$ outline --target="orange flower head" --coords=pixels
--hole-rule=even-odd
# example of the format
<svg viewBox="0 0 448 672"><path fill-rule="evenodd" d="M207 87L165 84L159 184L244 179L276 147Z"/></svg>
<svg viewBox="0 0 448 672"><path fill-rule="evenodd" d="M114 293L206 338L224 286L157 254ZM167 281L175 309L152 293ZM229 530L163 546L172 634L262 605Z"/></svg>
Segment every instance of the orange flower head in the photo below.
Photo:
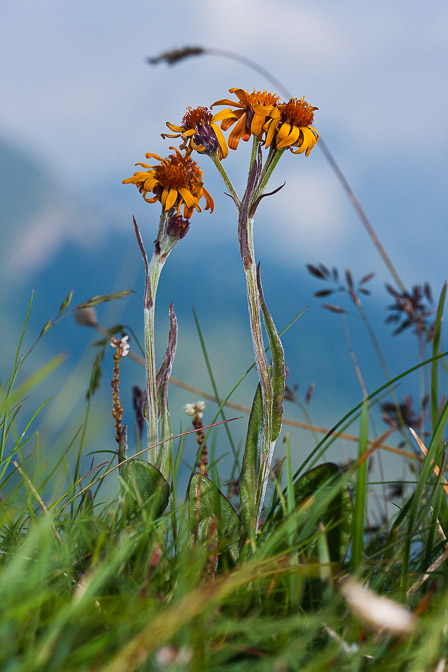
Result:
<svg viewBox="0 0 448 672"><path fill-rule="evenodd" d="M183 142L180 148L190 155L193 150L207 154L216 153L220 161L228 155L228 148L225 139L219 126L212 121L212 114L207 107L200 107L194 108L188 107L179 127L167 121L166 126L176 134L162 134L162 137L166 137L175 138L182 137Z"/></svg>
<svg viewBox="0 0 448 672"><path fill-rule="evenodd" d="M319 108L312 106L302 98L300 100L293 98L286 103L279 104L271 111L270 118L264 125L264 129L266 133L266 147L269 147L275 140L275 149L282 149L289 147L292 152L297 154L305 152L307 157L319 139L319 132L311 125L314 119L314 111ZM297 147L296 151L292 147Z"/></svg>
<svg viewBox="0 0 448 672"><path fill-rule="evenodd" d="M203 172L195 161L188 155L183 155L176 148L175 153L163 159L156 154L150 153L145 154L148 159L154 158L159 161L161 165L151 166L145 163L136 163L146 170L134 173L133 177L123 180L123 184L135 184L145 200L149 203L160 201L165 211L175 209L178 216L182 205L185 219L190 219L194 209L200 212L199 200L204 197L206 201L206 209L213 211L214 205L213 199L205 188L202 180ZM147 198L147 193L155 194L151 198Z"/></svg>
<svg viewBox="0 0 448 672"><path fill-rule="evenodd" d="M231 149L237 149L240 140L248 141L251 135L259 137L263 132L263 126L277 105L280 96L264 91L262 92L254 90L252 94L242 89L233 88L228 91L236 94L238 101L233 101L229 99L224 99L216 101L211 107L218 105L231 105L234 109L227 108L213 116L212 122L221 121L221 129L226 130L235 124L229 136L228 144Z"/></svg>

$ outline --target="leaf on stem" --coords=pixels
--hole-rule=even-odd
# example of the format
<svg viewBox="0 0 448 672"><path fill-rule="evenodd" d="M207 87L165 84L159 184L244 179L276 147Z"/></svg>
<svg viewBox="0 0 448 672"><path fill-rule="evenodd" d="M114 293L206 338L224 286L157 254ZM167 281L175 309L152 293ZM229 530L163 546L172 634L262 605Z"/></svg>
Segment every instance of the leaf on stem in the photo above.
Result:
<svg viewBox="0 0 448 672"><path fill-rule="evenodd" d="M169 485L159 470L145 460L137 459L133 459L123 465L122 471L123 477L122 490L125 503L125 508L128 515L133 516L138 515L144 510L154 518L158 518L165 510L168 504L170 492Z"/></svg>
<svg viewBox="0 0 448 672"><path fill-rule="evenodd" d="M263 435L263 404L260 384L258 384L253 402L248 424L248 428L246 436L245 450L240 474L239 483L241 510L241 515L246 526L248 527L254 519L256 515L255 504L255 490L258 477L260 455Z"/></svg>
<svg viewBox="0 0 448 672"><path fill-rule="evenodd" d="M250 253L248 239L248 221L250 217L249 212L249 206L257 185L261 172L262 160L260 151L249 172L247 186L239 208L238 227L238 236L240 247L241 256L243 261L244 268L247 269L252 265L253 261Z"/></svg>
<svg viewBox="0 0 448 672"><path fill-rule="evenodd" d="M163 441L169 438L172 434L168 401L168 386L176 351L178 330L177 320L172 303L169 306L170 323L168 341L164 359L160 368L157 374L156 385L158 400L158 413L160 418L161 440ZM163 444L163 450L158 451L158 457L156 465L165 477L169 477L171 462L172 450L172 441L168 441Z"/></svg>
<svg viewBox="0 0 448 672"><path fill-rule="evenodd" d="M261 308L271 351L272 355L272 371L271 375L272 391L272 425L270 429L270 440L275 442L280 432L283 413L283 405L286 373L283 347L271 315L269 311L265 300L261 282L260 269L260 264L258 264L257 271L257 283Z"/></svg>
<svg viewBox="0 0 448 672"><path fill-rule="evenodd" d="M146 252L139 228L137 223L135 217L133 217L133 222L138 245L139 245L143 260L145 269L145 289L144 304L145 308L150 308L153 304L150 285L149 268L148 260Z"/></svg>
<svg viewBox="0 0 448 672"><path fill-rule="evenodd" d="M273 191L262 194L255 200L250 209L249 213L249 217L253 218L258 207L261 201L264 197L271 196L275 194L281 190L285 185L286 181L284 183L275 189Z"/></svg>
<svg viewBox="0 0 448 672"><path fill-rule="evenodd" d="M164 359L158 372L156 381L157 391L160 396L160 400L167 396L167 390L176 351L177 343L178 329L177 320L173 306L173 302L169 304L169 315L170 321L168 341Z"/></svg>
<svg viewBox="0 0 448 672"><path fill-rule="evenodd" d="M235 563L239 558L239 543L241 531L241 521L235 509L215 484L207 477L196 472L191 478L188 488L189 508L190 523L195 527L199 525L203 519L215 516L218 522L218 537L223 550L228 550Z"/></svg>

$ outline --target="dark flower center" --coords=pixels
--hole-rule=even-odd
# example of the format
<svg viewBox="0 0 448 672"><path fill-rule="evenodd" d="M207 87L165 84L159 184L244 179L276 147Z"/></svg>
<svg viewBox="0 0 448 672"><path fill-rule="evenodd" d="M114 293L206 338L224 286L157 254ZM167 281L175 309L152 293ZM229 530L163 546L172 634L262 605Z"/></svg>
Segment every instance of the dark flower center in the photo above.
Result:
<svg viewBox="0 0 448 672"><path fill-rule="evenodd" d="M206 107L199 107L192 109L190 106L187 111L182 120L182 127L187 130L192 129L196 129L200 126L209 126L213 115Z"/></svg>
<svg viewBox="0 0 448 672"><path fill-rule="evenodd" d="M312 106L302 99L293 98L289 100L289 102L281 106L282 121L297 127L305 127L311 125L314 119L314 110L319 109Z"/></svg>
<svg viewBox="0 0 448 672"><path fill-rule="evenodd" d="M160 166L155 167L154 172L156 178L164 188L170 188L174 189L185 188L191 188L194 184L196 191L202 184L202 178L203 174L193 159L176 154L167 157Z"/></svg>

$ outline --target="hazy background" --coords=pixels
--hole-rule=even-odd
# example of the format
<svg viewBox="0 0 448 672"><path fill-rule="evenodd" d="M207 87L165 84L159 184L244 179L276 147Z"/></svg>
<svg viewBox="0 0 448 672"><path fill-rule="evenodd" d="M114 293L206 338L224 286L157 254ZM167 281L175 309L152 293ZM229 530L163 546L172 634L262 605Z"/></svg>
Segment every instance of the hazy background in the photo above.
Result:
<svg viewBox="0 0 448 672"><path fill-rule="evenodd" d="M0 296L3 347L0 352L0 376L6 379L32 290L36 291L25 345L29 345L72 287L78 303L92 295L135 288L132 298L99 309L102 324L128 323L141 335L142 269L130 222L135 214L149 250L157 228L159 207L145 204L135 188L121 184L147 152L168 154L170 141L160 139L166 122L179 123L187 106L207 105L228 95L229 87L273 90L271 84L244 65L216 56L194 57L173 67L147 65L145 58L184 45L229 49L254 60L272 72L295 95L319 107L314 123L339 164L407 287L429 281L437 298L447 273L448 96L446 83L448 12L446 2L432 0L424 8L413 0L374 3L282 0L208 1L132 4L108 0L68 2L26 0L1 5L0 205L1 209ZM310 382L317 384L310 409L314 423L328 427L361 398L341 319L323 310L311 294L325 285L307 275L305 264L320 262L343 269L349 266L356 278L370 271L377 272L365 304L393 376L417 362L416 340L408 333L393 339L384 321L389 300L383 284L392 280L318 146L308 158L285 153L270 186L287 185L278 195L264 201L256 216L256 244L267 300L280 329L305 306L309 309L284 338L291 385L298 382L301 400ZM164 272L160 287L158 347L161 358L166 336L168 302L173 301L179 318L180 342L173 375L211 392L192 317L191 304L198 310L221 394L225 394L252 361L242 273L236 235L236 212L208 160L204 156L205 184L215 199L216 213L194 214L188 237L175 249ZM41 416L49 444L62 450L82 420L83 401L94 351L86 347L97 337L68 318L50 332L34 353L31 368L60 351L66 352L66 364L45 383L45 395L54 397ZM114 450L110 416L111 352L105 362L102 390L94 402L88 445ZM359 319L349 319L351 337L369 393L385 380ZM248 154L246 146L226 159L226 167L238 191L244 188ZM131 426L130 385L144 380L136 364L125 361L120 395ZM181 406L193 397L172 387L172 409L175 427L188 421ZM293 447L297 464L314 443L308 434L293 429ZM256 381L252 375L234 400L249 406ZM400 389L418 398L419 376L413 376ZM215 450L221 455L229 450L222 431ZM287 416L303 420L299 410L287 405ZM236 439L244 432L245 420L234 426ZM211 420L211 405L204 420Z"/></svg>

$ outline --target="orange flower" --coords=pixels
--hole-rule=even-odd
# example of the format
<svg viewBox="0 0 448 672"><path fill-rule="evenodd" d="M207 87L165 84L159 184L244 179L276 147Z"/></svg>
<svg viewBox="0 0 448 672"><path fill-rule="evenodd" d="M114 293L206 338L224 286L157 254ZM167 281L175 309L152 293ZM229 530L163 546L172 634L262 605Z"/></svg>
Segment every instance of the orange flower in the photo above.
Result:
<svg viewBox="0 0 448 672"><path fill-rule="evenodd" d="M223 134L219 126L212 121L212 113L205 107L200 107L194 108L188 107L179 127L166 121L166 126L176 134L162 134L163 139L164 137L175 138L182 137L184 143L179 147L189 155L194 150L204 154L217 153L219 159L221 160L228 155L228 148Z"/></svg>
<svg viewBox="0 0 448 672"><path fill-rule="evenodd" d="M225 109L213 116L212 122L221 121L221 129L226 130L235 124L229 136L228 144L231 149L237 149L240 140L248 141L251 135L260 136L263 131L263 126L275 108L279 99L278 95L266 92L255 91L251 94L242 89L234 88L230 88L229 93L235 93L239 100L235 101L228 99L217 100L211 107L218 105L230 105L237 109Z"/></svg>
<svg viewBox="0 0 448 672"><path fill-rule="evenodd" d="M308 104L303 97L299 100L296 98L290 99L288 103L279 104L270 111L270 119L264 124L263 128L266 133L265 147L269 147L275 140L275 148L278 149L290 148L291 152L297 154L305 152L307 157L319 139L319 132L312 126L314 115L314 110L319 109ZM297 146L297 151L292 148Z"/></svg>
<svg viewBox="0 0 448 672"><path fill-rule="evenodd" d="M203 172L195 161L189 155L182 155L176 148L176 152L163 159L155 153L146 153L147 159L156 158L161 164L154 167L144 163L136 163L147 170L134 173L133 177L123 180L123 184L135 184L145 200L149 203L160 201L165 211L175 209L178 215L183 204L185 218L190 218L195 208L200 213L199 201L204 197L206 201L206 209L214 210L214 204L213 199L203 185ZM150 198L146 198L149 191L155 195Z"/></svg>

